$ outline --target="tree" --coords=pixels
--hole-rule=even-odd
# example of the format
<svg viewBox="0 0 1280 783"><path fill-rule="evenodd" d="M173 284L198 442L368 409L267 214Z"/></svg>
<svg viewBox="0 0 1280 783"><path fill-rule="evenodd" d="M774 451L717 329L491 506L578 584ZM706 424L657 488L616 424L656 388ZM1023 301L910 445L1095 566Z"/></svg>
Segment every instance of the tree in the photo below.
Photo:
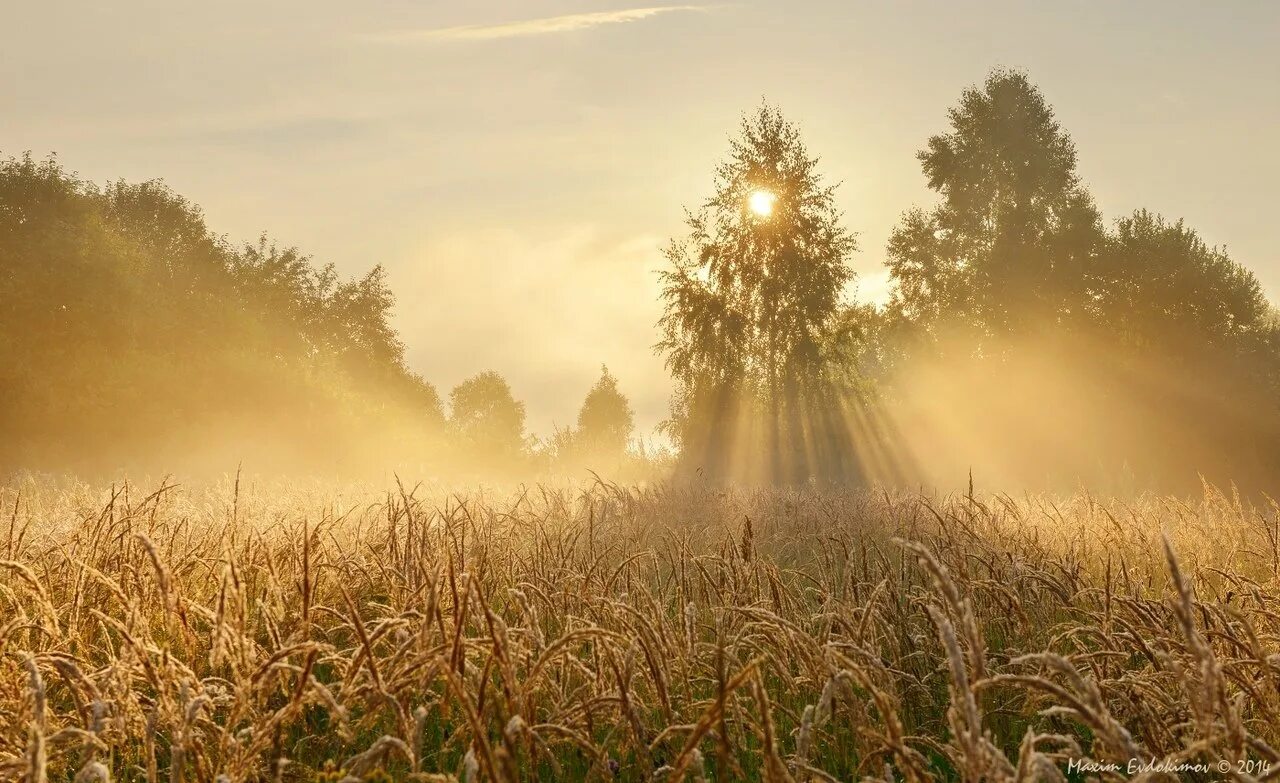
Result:
<svg viewBox="0 0 1280 783"><path fill-rule="evenodd" d="M1207 343L1223 348L1260 332L1268 305L1254 276L1216 249L1210 249L1180 221L1173 225L1143 209L1117 222L1114 232L1108 232L1076 172L1076 148L1040 92L1019 71L995 70L981 88L969 88L949 114L950 132L933 136L918 156L930 187L939 193L942 201L931 211L910 210L888 240L888 266L897 287L888 312L900 339L935 342L944 332L965 351L993 353L985 348L1030 329L1101 334L1135 348L1157 348L1170 355Z"/></svg>
<svg viewBox="0 0 1280 783"><path fill-rule="evenodd" d="M600 377L588 393L577 416L577 427L573 437L575 449L588 459L601 459L617 461L625 452L634 427L634 417L629 401L619 390L616 379L609 372L607 367L602 366Z"/></svg>
<svg viewBox="0 0 1280 783"><path fill-rule="evenodd" d="M1224 250L1207 246L1201 238L1181 220L1171 224L1162 217L1143 209L1117 221L1109 242L1106 284L1100 290L1101 308L1108 316L1109 327L1134 347L1162 349L1165 353L1187 355L1209 348L1234 353L1251 348L1270 331L1270 306L1255 275L1231 259Z"/></svg>
<svg viewBox="0 0 1280 783"><path fill-rule="evenodd" d="M1100 217L1077 175L1075 146L1040 93L1020 71L994 70L981 88L969 88L949 112L950 132L933 136L918 155L930 188L942 195L941 202L932 211L910 210L889 240L887 264L897 287L889 312L912 337L932 342L944 330L967 334L974 343L1023 330L1029 323L1070 322L1087 317L1093 291L1092 278L1103 241Z"/></svg>
<svg viewBox="0 0 1280 783"><path fill-rule="evenodd" d="M38 162L28 156L0 160L0 439L6 444L0 468L111 470L127 466L169 470L190 467L190 433L201 432L201 451L220 471L252 451L265 469L263 450L246 441L257 436L279 448L279 466L311 468L358 464L376 442L380 457L421 461L423 445L436 437L444 421L435 389L406 367L400 342L390 325L391 293L380 266L358 280L342 282L331 266L318 266L296 249L281 250L264 237L258 244L238 248L210 230L200 209L158 181L95 186L63 170L55 159Z"/></svg>
<svg viewBox="0 0 1280 783"><path fill-rule="evenodd" d="M515 399L506 380L495 371L485 371L460 383L450 393L450 426L460 444L475 457L507 460L520 454L527 443L524 431L526 414L524 404Z"/></svg>
<svg viewBox="0 0 1280 783"><path fill-rule="evenodd" d="M950 418L964 407L974 422L999 420L1008 408L1001 389L1013 389L1061 417L1073 409L1079 418L1062 428L1105 471L1132 456L1171 482L1195 478L1198 472L1236 479L1273 474L1280 457L1274 445L1280 417L1274 401L1280 388L1280 340L1257 279L1220 249L1208 247L1191 229L1140 209L1108 231L1076 172L1076 149L1040 92L1021 73L996 69L980 87L968 88L948 114L950 129L931 138L919 157L929 185L941 198L933 210L910 210L889 239L887 264L897 288L885 315L895 372L884 386L909 398L911 371L923 367L952 379L982 379L948 389ZM1195 448L1168 449L1180 455L1152 454L1150 444L1176 435ZM1000 389L981 383L998 377ZM1012 451L1003 461L1023 462Z"/></svg>
<svg viewBox="0 0 1280 783"><path fill-rule="evenodd" d="M689 466L712 472L727 472L730 454L761 450L768 455L766 478L805 477L813 466L805 454L806 409L826 396L833 344L849 334L838 328L846 311L844 289L854 279L848 260L856 248L855 237L841 225L832 187L824 184L817 172L817 159L809 156L797 128L767 103L744 119L726 161L716 169L713 195L698 212L687 214L688 236L672 242L664 253L670 265L662 274L664 313L659 323L662 338L656 347L677 382L677 392L667 430L679 442Z"/></svg>

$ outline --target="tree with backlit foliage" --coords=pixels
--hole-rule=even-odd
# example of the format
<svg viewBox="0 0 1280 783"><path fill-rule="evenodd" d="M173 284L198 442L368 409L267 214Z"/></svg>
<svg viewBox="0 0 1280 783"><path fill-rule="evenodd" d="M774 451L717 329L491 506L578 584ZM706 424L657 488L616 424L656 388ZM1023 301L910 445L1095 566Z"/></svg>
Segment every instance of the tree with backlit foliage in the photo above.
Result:
<svg viewBox="0 0 1280 783"><path fill-rule="evenodd" d="M842 226L833 186L824 183L795 126L767 103L744 119L726 160L716 169L713 195L698 210L687 213L687 236L672 241L664 253L669 264L661 275L664 312L659 322L661 339L657 346L678 386L666 431L678 442L686 468L724 475L744 466L749 478L791 480L808 478L821 470L847 471L851 447L843 409L856 389L849 376L847 355L856 349L866 311L847 304L844 292L855 276L848 262L856 248L855 236Z"/></svg>

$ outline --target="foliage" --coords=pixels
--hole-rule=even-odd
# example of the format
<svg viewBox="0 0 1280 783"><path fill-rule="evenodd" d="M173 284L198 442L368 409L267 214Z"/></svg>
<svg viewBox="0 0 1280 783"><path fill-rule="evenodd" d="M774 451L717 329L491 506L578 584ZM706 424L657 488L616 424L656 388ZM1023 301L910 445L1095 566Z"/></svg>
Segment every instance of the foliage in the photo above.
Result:
<svg viewBox="0 0 1280 783"><path fill-rule="evenodd" d="M732 140L728 159L717 168L714 194L699 211L687 215L688 237L672 241L665 253L669 266L662 274L664 313L659 323L662 338L657 346L678 386L668 431L680 444L691 467L719 473L731 452L758 451L768 455L767 475L777 480L806 475L814 467L803 458L810 438L804 427L816 419L814 407L829 405L828 396L840 396L828 371L831 356L851 332L842 329L850 312L844 300L845 287L854 279L848 261L856 246L855 238L841 225L832 187L823 184L795 126L766 104L742 122L739 138ZM749 206L756 193L764 193L772 200L772 212L764 217ZM724 438L727 430L758 432L755 441L733 443Z"/></svg>
<svg viewBox="0 0 1280 783"><path fill-rule="evenodd" d="M600 377L588 392L577 415L576 426L557 429L547 445L547 454L554 462L557 469L567 473L575 473L583 469L604 472L617 477L625 464L642 455L630 455L628 450L634 429L634 415L629 401L618 388L617 379L602 365Z"/></svg>
<svg viewBox="0 0 1280 783"><path fill-rule="evenodd" d="M1075 147L1042 95L1020 71L995 70L981 88L967 89L949 113L950 132L932 137L919 156L929 186L942 197L935 209L908 211L888 242L889 267L896 289L888 313L902 337L950 341L977 353L1011 335L1049 328L1118 336L1125 347L1185 353L1202 345L1229 352L1268 333L1268 306L1255 277L1217 248L1210 248L1181 221L1172 224L1144 209L1117 221L1114 231L1107 231L1076 171Z"/></svg>
<svg viewBox="0 0 1280 783"><path fill-rule="evenodd" d="M1175 432L1191 432L1198 448L1184 456L1180 469L1187 478L1211 465L1227 467L1219 477L1255 481L1280 469L1275 433L1280 432L1280 409L1273 403L1280 388L1280 333L1256 277L1220 249L1208 247L1191 228L1142 209L1106 228L1076 170L1076 149L1043 96L1020 71L995 70L981 87L968 88L948 114L949 131L932 137L919 156L928 185L940 196L935 208L909 210L888 241L888 266L896 289L883 317L881 392L891 398L924 367L946 365L948 378L969 375L1029 377L1045 356L1057 357L1055 379L1074 378L1096 390L1095 420L1140 420L1153 441ZM1132 456L1132 445L1106 440L1080 445L1120 465ZM1001 418L1003 400L993 397L985 411L971 406L967 426ZM1059 390L1032 386L1019 393L1052 398ZM962 405L965 391L951 389Z"/></svg>
<svg viewBox="0 0 1280 783"><path fill-rule="evenodd" d="M1188 356L1205 349L1229 352L1252 348L1270 335L1269 306L1254 275L1230 258L1222 248L1211 248L1180 220L1173 224L1144 209L1117 221L1108 247L1109 277L1099 288L1100 308L1106 314L1109 325L1128 344Z"/></svg>
<svg viewBox="0 0 1280 783"><path fill-rule="evenodd" d="M265 238L239 249L208 229L199 209L158 182L114 183L100 189L63 170L54 159L37 161L28 156L0 161L0 384L0 436L8 445L1 467L111 469L167 450L174 461L254 432L295 450L284 464L320 465L306 456L316 439L351 443L357 432L395 424L396 438L428 437L442 422L441 404L433 388L404 366L403 347L388 321L393 298L381 266L356 280L341 281L332 266L318 267L296 249L281 249ZM180 445L187 433L199 433L198 446Z"/></svg>
<svg viewBox="0 0 1280 783"><path fill-rule="evenodd" d="M951 132L933 136L919 156L929 187L939 193L942 201L932 211L910 210L889 240L887 264L897 287L890 309L920 339L936 339L940 332L968 334L977 343L1034 325L1068 324L1087 315L1096 286L1094 277L1103 240L1099 214L1077 176L1075 145L1055 120L1051 107L1023 73L996 69L981 88L967 89L949 115Z"/></svg>
<svg viewBox="0 0 1280 783"><path fill-rule="evenodd" d="M1280 463L1280 320L1252 273L1184 224L1141 209L1107 226L1078 173L1076 147L1040 91L1021 72L999 69L965 92L917 157L938 203L906 212L885 249L895 292L884 310L846 302L856 243L797 128L767 103L744 118L705 204L687 215L687 233L667 246L658 345L676 384L665 432L678 447L681 474L764 483L866 478L869 455L901 452L911 420L911 380L930 376L929 403L949 397L952 429L966 432L1006 414L1007 398L953 387L961 378L1018 378L1009 393L1050 401L1080 396L1098 421L1140 421L1133 430L1152 442L1176 431L1192 444L1178 470L1187 477L1213 464L1220 479L1273 477ZM482 373L453 390L449 422L435 388L406 366L404 344L390 324L394 298L381 265L352 280L264 237L240 247L210 230L200 209L158 182L92 185L57 164L25 156L0 161L0 441L0 470L226 469L252 449L256 467L311 470L408 463L436 474L444 464L529 470L557 463L577 467L621 461L633 432L633 412L607 370L585 400L575 427L557 433L540 452L525 431L524 408L497 373ZM1118 468L1134 456L1124 436L1077 444ZM1047 388L1050 376L1087 380L1067 390Z"/></svg>
<svg viewBox="0 0 1280 783"><path fill-rule="evenodd" d="M508 462L520 456L526 447L525 422L525 405L516 400L506 380L498 372L486 371L461 382L450 393L450 428L456 443L474 458L480 457Z"/></svg>
<svg viewBox="0 0 1280 783"><path fill-rule="evenodd" d="M601 376L588 393L578 413L576 435L582 447L589 452L618 456L624 452L634 429L634 417L629 401L619 390L616 380L605 365L601 367Z"/></svg>

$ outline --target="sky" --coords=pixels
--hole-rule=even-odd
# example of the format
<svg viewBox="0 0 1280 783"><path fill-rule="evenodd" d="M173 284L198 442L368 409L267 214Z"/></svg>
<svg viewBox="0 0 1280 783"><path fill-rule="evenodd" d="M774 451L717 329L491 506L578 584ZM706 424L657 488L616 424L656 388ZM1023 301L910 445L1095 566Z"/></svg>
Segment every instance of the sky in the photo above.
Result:
<svg viewBox="0 0 1280 783"><path fill-rule="evenodd" d="M572 422L587 390L605 363L631 398L643 433L664 417L671 384L653 351L661 246L682 232L684 209L703 202L742 114L767 99L798 124L859 241L857 298L884 300L884 243L904 210L934 203L914 156L930 135L945 131L947 107L995 66L1021 68L1041 88L1078 147L1080 173L1109 221L1142 206L1181 219L1257 273L1272 300L1280 302L1280 144L1280 2L897 2L752 0L664 5L655 0L411 1L195 2L34 3L6 0L0 34L0 155L56 153L63 165L95 181L161 179L203 208L211 228L235 241L251 240L264 233L352 276L383 263L398 299L395 317L411 366L442 391L487 368L502 372L528 407L530 429L542 435Z"/></svg>

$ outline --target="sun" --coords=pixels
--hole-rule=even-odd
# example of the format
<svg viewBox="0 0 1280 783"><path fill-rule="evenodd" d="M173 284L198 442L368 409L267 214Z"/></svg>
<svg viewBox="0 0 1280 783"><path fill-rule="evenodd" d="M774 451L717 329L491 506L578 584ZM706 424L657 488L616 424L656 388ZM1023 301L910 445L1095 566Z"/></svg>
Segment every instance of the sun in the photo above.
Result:
<svg viewBox="0 0 1280 783"><path fill-rule="evenodd" d="M768 217L772 214L777 197L774 193L766 190L756 190L750 196L748 202L750 209L757 215L761 217Z"/></svg>

